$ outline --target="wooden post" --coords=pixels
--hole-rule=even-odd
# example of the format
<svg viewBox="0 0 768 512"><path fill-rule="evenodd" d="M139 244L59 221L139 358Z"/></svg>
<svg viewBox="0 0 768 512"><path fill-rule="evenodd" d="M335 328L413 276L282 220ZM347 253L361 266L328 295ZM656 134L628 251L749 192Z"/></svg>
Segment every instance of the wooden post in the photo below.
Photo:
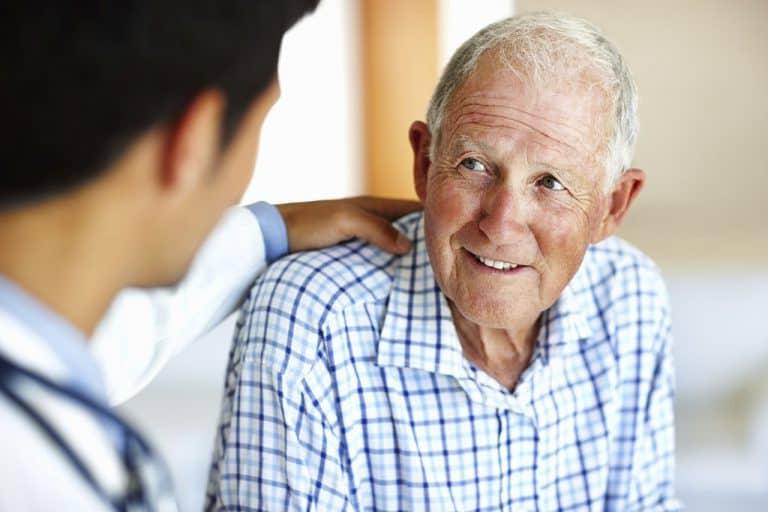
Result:
<svg viewBox="0 0 768 512"><path fill-rule="evenodd" d="M428 101L438 77L438 23L437 0L362 0L360 8L362 49L361 55L364 143L364 168L367 193L397 197L415 197L412 175L412 153L408 140L408 129L412 121L425 119Z"/></svg>

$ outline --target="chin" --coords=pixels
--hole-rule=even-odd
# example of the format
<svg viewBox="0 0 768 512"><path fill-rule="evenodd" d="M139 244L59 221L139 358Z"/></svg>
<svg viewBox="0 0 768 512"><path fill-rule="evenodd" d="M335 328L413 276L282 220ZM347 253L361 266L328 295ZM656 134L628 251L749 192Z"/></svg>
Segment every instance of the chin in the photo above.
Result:
<svg viewBox="0 0 768 512"><path fill-rule="evenodd" d="M188 269L184 269L181 271L171 272L165 277L164 282L160 286L172 287L178 285L182 281L186 274Z"/></svg>
<svg viewBox="0 0 768 512"><path fill-rule="evenodd" d="M174 266L174 268L169 269L166 275L166 282L165 286L174 286L184 279L190 268L194 259L194 254L180 264Z"/></svg>
<svg viewBox="0 0 768 512"><path fill-rule="evenodd" d="M538 318L538 313L530 310L530 308L522 308L519 303L507 301L480 300L478 301L457 301L454 303L461 315L471 322L480 326L493 329L519 329L524 323L529 322L528 318Z"/></svg>
<svg viewBox="0 0 768 512"><path fill-rule="evenodd" d="M155 268L150 272L148 271L140 277L138 281L131 285L145 288L164 287L171 287L177 285L184 278L188 271L193 260L194 254L183 261L178 261L170 259L162 262L162 264Z"/></svg>
<svg viewBox="0 0 768 512"><path fill-rule="evenodd" d="M186 274L186 271L182 271L164 270L165 271L149 276L144 276L139 280L130 285L133 286L143 288L168 287L177 286Z"/></svg>

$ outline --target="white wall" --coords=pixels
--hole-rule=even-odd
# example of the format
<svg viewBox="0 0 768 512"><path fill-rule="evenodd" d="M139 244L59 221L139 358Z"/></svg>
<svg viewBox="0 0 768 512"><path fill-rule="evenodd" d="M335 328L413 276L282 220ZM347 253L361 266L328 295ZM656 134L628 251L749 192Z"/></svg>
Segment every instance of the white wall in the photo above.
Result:
<svg viewBox="0 0 768 512"><path fill-rule="evenodd" d="M439 46L440 70L444 66L458 47L476 32L488 24L513 14L515 4L515 0L484 0L480 1L458 0L440 0L438 4L439 28Z"/></svg>
<svg viewBox="0 0 768 512"><path fill-rule="evenodd" d="M323 0L315 13L301 21L285 36L279 66L279 77L282 92L281 97L269 115L263 128L255 175L243 198L244 202L266 200L275 203L354 195L362 193L360 120L359 115L360 93L358 85L358 35L357 31L358 3L353 0Z"/></svg>
<svg viewBox="0 0 768 512"><path fill-rule="evenodd" d="M674 344L677 378L677 487L689 510L700 512L714 512L729 509L741 512L763 511L768 500L768 335L764 320L768 299L768 271L752 271L734 268L728 271L709 272L685 271L670 272L666 275L672 304Z"/></svg>

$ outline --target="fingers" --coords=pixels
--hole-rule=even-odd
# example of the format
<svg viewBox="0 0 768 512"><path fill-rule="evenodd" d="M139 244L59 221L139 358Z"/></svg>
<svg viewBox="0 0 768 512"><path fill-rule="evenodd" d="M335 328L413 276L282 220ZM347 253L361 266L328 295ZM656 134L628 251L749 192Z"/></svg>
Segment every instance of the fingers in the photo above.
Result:
<svg viewBox="0 0 768 512"><path fill-rule="evenodd" d="M378 247L387 252L394 254L403 254L410 250L411 244L409 239L390 224L389 221L376 214L369 213L361 209L350 219L349 224L350 236L362 239Z"/></svg>
<svg viewBox="0 0 768 512"><path fill-rule="evenodd" d="M296 203L277 205L286 224L290 251L296 251L326 247L351 238L360 238L392 254L405 254L410 248L410 241L390 224L390 221L403 216L420 208L420 204L415 201L386 199L367 197L358 197L350 199Z"/></svg>
<svg viewBox="0 0 768 512"><path fill-rule="evenodd" d="M359 207L371 213L385 218L390 220L394 220L422 208L421 203L413 200L395 199L391 199L367 196L354 198L354 203Z"/></svg>

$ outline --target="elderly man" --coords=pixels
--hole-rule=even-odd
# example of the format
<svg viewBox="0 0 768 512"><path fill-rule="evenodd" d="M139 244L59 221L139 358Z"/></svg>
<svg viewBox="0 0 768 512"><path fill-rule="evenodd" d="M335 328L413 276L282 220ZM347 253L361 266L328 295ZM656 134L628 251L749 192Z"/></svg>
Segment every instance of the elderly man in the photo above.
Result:
<svg viewBox="0 0 768 512"><path fill-rule="evenodd" d="M459 49L444 71L428 109L428 125L417 121L410 128L416 190L425 211L402 219L398 225L415 240L411 253L396 258L360 241L284 258L257 282L241 316L228 372L226 397L209 490L208 506L271 510L677 510L673 489L673 380L667 295L655 264L627 243L612 236L644 183L644 172L630 167L637 129L635 88L629 70L617 50L590 23L563 15L540 13L512 17L484 28Z"/></svg>

